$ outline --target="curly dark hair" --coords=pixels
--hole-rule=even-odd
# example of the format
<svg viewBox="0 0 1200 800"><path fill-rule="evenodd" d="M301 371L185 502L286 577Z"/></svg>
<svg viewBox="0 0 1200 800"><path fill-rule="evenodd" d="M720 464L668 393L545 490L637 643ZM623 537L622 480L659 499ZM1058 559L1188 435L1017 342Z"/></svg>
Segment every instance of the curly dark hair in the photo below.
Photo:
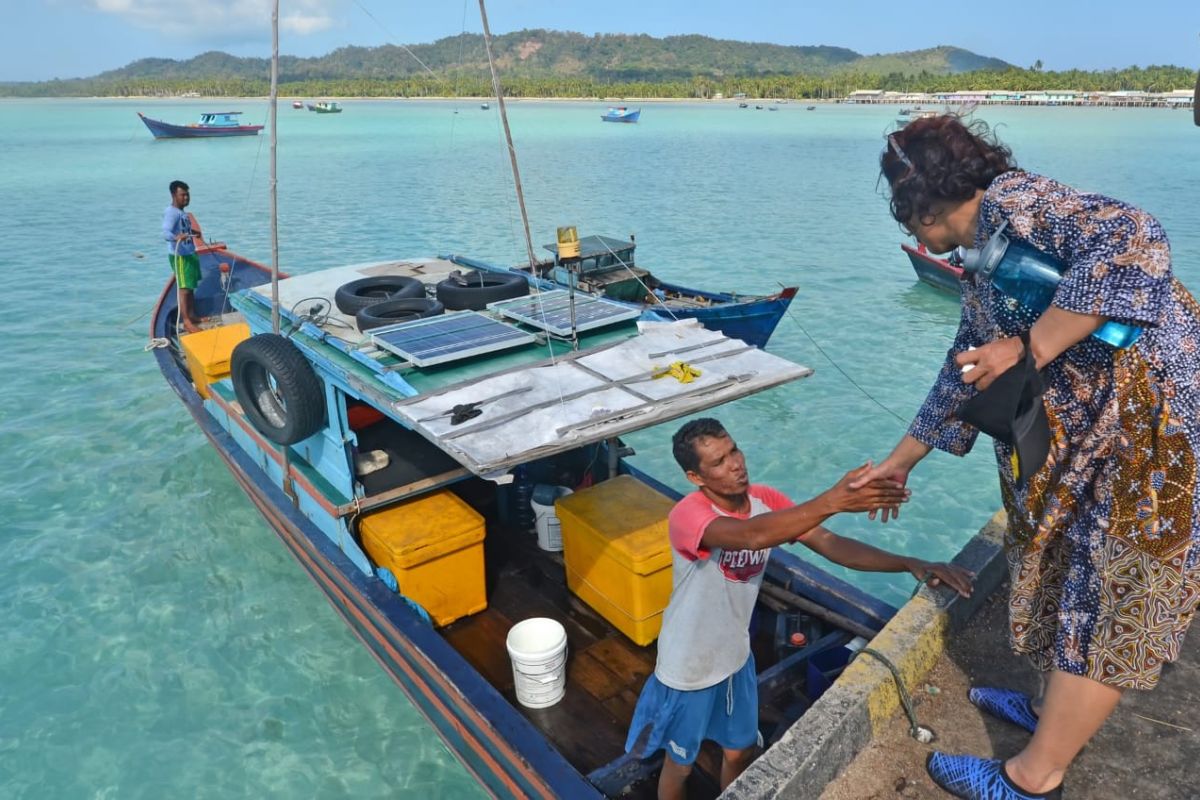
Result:
<svg viewBox="0 0 1200 800"><path fill-rule="evenodd" d="M700 460L695 448L695 443L700 439L706 437L721 438L728 437L728 433L724 427L718 420L711 418L698 418L685 423L674 435L672 441L674 458L685 472L699 472Z"/></svg>
<svg viewBox="0 0 1200 800"><path fill-rule="evenodd" d="M1000 143L984 121L978 119L966 125L958 115L947 114L913 121L900 130L890 134L880 159L881 176L888 182L891 190L890 208L893 217L907 230L914 219L928 223L931 219L933 206L941 202L960 202L971 198L977 189L986 189L997 176L1017 168L1010 149Z"/></svg>

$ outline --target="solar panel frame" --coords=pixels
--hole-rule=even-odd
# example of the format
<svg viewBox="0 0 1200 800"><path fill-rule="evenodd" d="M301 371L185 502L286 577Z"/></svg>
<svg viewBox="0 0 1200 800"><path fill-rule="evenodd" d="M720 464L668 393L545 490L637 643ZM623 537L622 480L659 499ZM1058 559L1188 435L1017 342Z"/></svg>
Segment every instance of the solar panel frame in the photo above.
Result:
<svg viewBox="0 0 1200 800"><path fill-rule="evenodd" d="M536 336L504 321L497 320L475 311L460 311L447 314L367 330L373 344L394 354L418 367L426 367L535 343Z"/></svg>
<svg viewBox="0 0 1200 800"><path fill-rule="evenodd" d="M554 289L523 297L499 301L489 304L488 309L507 318L558 336L570 336L572 332L570 320L570 293L564 289ZM577 292L575 298L576 331L582 332L636 319L642 314L641 309L607 299Z"/></svg>

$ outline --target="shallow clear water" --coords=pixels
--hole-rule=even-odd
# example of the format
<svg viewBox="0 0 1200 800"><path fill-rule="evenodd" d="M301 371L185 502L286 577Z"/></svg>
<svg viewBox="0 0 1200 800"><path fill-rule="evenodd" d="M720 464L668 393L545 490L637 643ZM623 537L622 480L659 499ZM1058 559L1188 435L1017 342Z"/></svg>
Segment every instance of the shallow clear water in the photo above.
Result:
<svg viewBox="0 0 1200 800"><path fill-rule="evenodd" d="M263 262L269 260L267 138L154 142L133 112L184 123L206 110L245 110L250 121L266 119L262 102L0 101L0 355L6 374L0 397L0 509L0 796L24 798L299 797L473 797L482 794L421 717L354 639L257 515L144 353L148 312L167 278L165 245L156 237L170 179L191 184L194 211L208 234ZM876 158L896 108L784 105L776 114L722 105L646 104L639 125L601 125L602 103L516 103L509 107L536 243L551 241L555 225L578 224L581 233L638 234L640 262L667 277L698 286L766 292L789 283L801 291L769 347L818 370L814 377L718 410L749 457L753 477L803 499L825 488L849 467L886 454L904 427L830 365L822 350L877 401L907 419L923 397L957 324L956 301L916 283L876 183ZM494 104L347 101L340 116L279 109L280 261L295 272L356 261L458 252L510 263L523 259L524 248ZM1200 288L1200 133L1182 112L987 108L979 114L1000 128L1022 166L1139 204L1160 217L1171 237L1178 274ZM913 475L914 498L899 521L882 527L857 518L836 518L832 529L927 557L950 558L999 505L990 448L983 442L967 459L933 454ZM666 445L673 425L633 436L637 464L684 489ZM903 602L912 580L838 572L891 602Z"/></svg>

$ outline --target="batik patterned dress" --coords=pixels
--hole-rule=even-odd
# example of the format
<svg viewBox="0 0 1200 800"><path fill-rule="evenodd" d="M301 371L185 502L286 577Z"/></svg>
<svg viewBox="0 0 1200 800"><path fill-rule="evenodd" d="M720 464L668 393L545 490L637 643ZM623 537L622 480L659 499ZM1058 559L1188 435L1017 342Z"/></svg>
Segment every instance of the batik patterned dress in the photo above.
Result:
<svg viewBox="0 0 1200 800"><path fill-rule="evenodd" d="M1011 575L1010 620L1013 649L1030 656L1040 670L1061 670L1121 688L1153 688L1163 664L1176 659L1200 597L1200 494L1196 485L1200 448L1200 306L1172 273L1168 240L1158 222L1147 213L1107 197L1080 192L1045 177L1015 170L995 178L982 198L976 246L980 246L1007 220L1007 232L1068 265L1053 302L1067 311L1100 315L1146 329L1136 344L1121 351L1089 337L1044 366L1045 403L1053 438L1048 461L1023 490L1014 484L1008 445L995 444L1003 501L1009 517L1007 548ZM962 282L962 321L944 367L908 432L923 443L961 456L971 449L978 431L953 417L958 406L976 391L964 383L952 358L961 351L1028 330L1038 318L983 281L969 277Z"/></svg>

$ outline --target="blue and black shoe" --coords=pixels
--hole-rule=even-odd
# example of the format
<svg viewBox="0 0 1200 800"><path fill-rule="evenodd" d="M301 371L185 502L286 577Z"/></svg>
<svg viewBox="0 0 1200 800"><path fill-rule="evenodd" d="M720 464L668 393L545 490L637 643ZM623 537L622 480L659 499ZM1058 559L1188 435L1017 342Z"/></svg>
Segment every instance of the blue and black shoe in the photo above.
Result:
<svg viewBox="0 0 1200 800"><path fill-rule="evenodd" d="M949 755L934 751L928 756L926 764L927 772L936 784L945 791L964 800L1062 800L1062 785L1046 793L1032 793L1021 789L1014 784L1005 771L1002 760L992 760L966 755Z"/></svg>
<svg viewBox="0 0 1200 800"><path fill-rule="evenodd" d="M1031 733L1035 731L1038 719L1033 709L1031 699L1026 695L1016 691L1005 689L980 687L969 689L969 700L979 708L998 718L1014 724Z"/></svg>

